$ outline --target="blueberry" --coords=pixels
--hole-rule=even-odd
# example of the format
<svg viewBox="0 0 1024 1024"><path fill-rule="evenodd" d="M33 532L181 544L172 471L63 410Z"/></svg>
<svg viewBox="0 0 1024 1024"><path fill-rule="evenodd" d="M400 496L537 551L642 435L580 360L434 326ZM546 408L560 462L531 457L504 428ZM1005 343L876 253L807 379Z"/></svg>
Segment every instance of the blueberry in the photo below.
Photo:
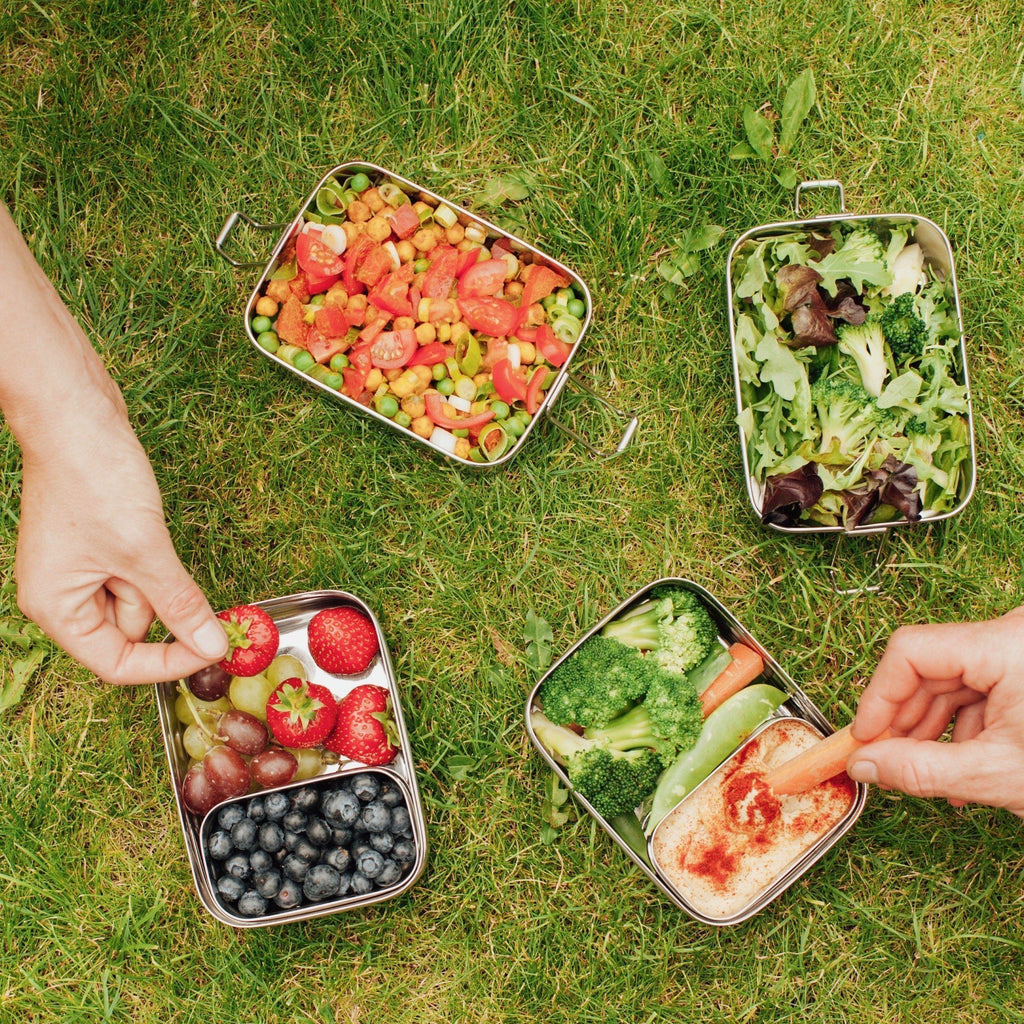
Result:
<svg viewBox="0 0 1024 1024"><path fill-rule="evenodd" d="M310 865L314 864L320 859L320 852L318 848L305 839L300 839L292 852L294 856L298 857Z"/></svg>
<svg viewBox="0 0 1024 1024"><path fill-rule="evenodd" d="M401 867L406 867L412 864L416 858L416 851L415 844L409 839L402 838L395 842L394 846L391 851L391 856Z"/></svg>
<svg viewBox="0 0 1024 1024"><path fill-rule="evenodd" d="M249 855L249 860L251 869L254 874L273 868L274 860L272 855L260 847L251 851Z"/></svg>
<svg viewBox="0 0 1024 1024"><path fill-rule="evenodd" d="M339 884L338 895L344 895L351 889L352 874L346 871L342 871L339 876Z"/></svg>
<svg viewBox="0 0 1024 1024"><path fill-rule="evenodd" d="M358 837L349 845L349 852L353 858L358 858L362 853L371 848L367 840L363 837Z"/></svg>
<svg viewBox="0 0 1024 1024"><path fill-rule="evenodd" d="M353 893L357 895L364 895L370 893L373 889L373 883L370 879L358 872L352 874L350 886Z"/></svg>
<svg viewBox="0 0 1024 1024"><path fill-rule="evenodd" d="M258 840L260 848L270 854L276 853L285 846L286 834L279 824L273 821L268 821L259 826Z"/></svg>
<svg viewBox="0 0 1024 1024"><path fill-rule="evenodd" d="M329 824L336 827L345 827L353 824L359 816L360 810L360 804L354 794L346 790L339 789L331 792L325 797L321 805L322 814Z"/></svg>
<svg viewBox="0 0 1024 1024"><path fill-rule="evenodd" d="M395 809L394 813L378 800L373 800L365 805L360 816L359 822L365 831L373 833L388 831L392 826L392 813L398 814L402 809Z"/></svg>
<svg viewBox="0 0 1024 1024"><path fill-rule="evenodd" d="M395 841L395 837L391 832L385 831L386 832L372 833L369 837L369 843L371 848L383 854L388 854L393 848Z"/></svg>
<svg viewBox="0 0 1024 1024"><path fill-rule="evenodd" d="M356 871L370 879L376 878L383 868L384 862L383 856L375 850L368 848L359 855L355 861Z"/></svg>
<svg viewBox="0 0 1024 1024"><path fill-rule="evenodd" d="M224 868L227 874L237 879L243 880L248 878L251 872L248 858L244 853L236 852L224 861Z"/></svg>
<svg viewBox="0 0 1024 1024"><path fill-rule="evenodd" d="M284 849L290 852L294 850L296 846L302 839L302 835L299 833L291 831L286 831L284 834Z"/></svg>
<svg viewBox="0 0 1024 1024"><path fill-rule="evenodd" d="M254 888L260 895L266 899L272 899L276 897L282 886L283 881L281 873L274 869L261 872L254 877L253 882Z"/></svg>
<svg viewBox="0 0 1024 1024"><path fill-rule="evenodd" d="M237 850L248 851L255 848L258 830L258 824L251 818L244 818L233 826L230 832L231 840Z"/></svg>
<svg viewBox="0 0 1024 1024"><path fill-rule="evenodd" d="M300 905L302 901L302 893L301 884L294 881L286 879L282 884L277 894L273 898L275 903L282 909L291 909Z"/></svg>
<svg viewBox="0 0 1024 1024"><path fill-rule="evenodd" d="M248 890L244 882L230 875L223 875L217 881L217 890L224 898L233 902L237 900Z"/></svg>
<svg viewBox="0 0 1024 1024"><path fill-rule="evenodd" d="M382 887L391 885L398 881L402 874L402 869L397 862L390 858L385 858L382 868L375 880L378 887Z"/></svg>
<svg viewBox="0 0 1024 1024"><path fill-rule="evenodd" d="M332 828L331 844L336 847L346 847L352 842L353 836L352 830L348 828Z"/></svg>
<svg viewBox="0 0 1024 1024"><path fill-rule="evenodd" d="M408 810L404 807L398 807L391 811L391 829L397 834L408 837L412 837L411 820Z"/></svg>
<svg viewBox="0 0 1024 1024"><path fill-rule="evenodd" d="M329 865L342 872L348 869L351 863L351 858L348 850L344 847L335 847L325 853L322 863Z"/></svg>
<svg viewBox="0 0 1024 1024"><path fill-rule="evenodd" d="M306 786L293 791L291 795L291 803L293 808L302 811L309 811L316 807L318 800L317 790L312 787Z"/></svg>
<svg viewBox="0 0 1024 1024"><path fill-rule="evenodd" d="M359 800L365 803L370 801L377 797L381 789L381 784L378 776L368 773L361 773L351 778L351 790Z"/></svg>
<svg viewBox="0 0 1024 1024"><path fill-rule="evenodd" d="M291 810L282 818L281 823L287 831L297 832L303 831L306 827L307 819L305 812L298 810Z"/></svg>
<svg viewBox="0 0 1024 1024"><path fill-rule="evenodd" d="M310 900L324 900L337 895L340 882L340 873L334 868L326 864L318 864L310 869L303 883L303 895Z"/></svg>
<svg viewBox="0 0 1024 1024"><path fill-rule="evenodd" d="M218 813L217 820L219 827L226 831L243 818L246 815L241 806L237 804L229 804L221 809Z"/></svg>
<svg viewBox="0 0 1024 1024"><path fill-rule="evenodd" d="M384 783L378 798L389 808L393 808L404 804L404 797L400 789L395 785L391 783Z"/></svg>
<svg viewBox="0 0 1024 1024"><path fill-rule="evenodd" d="M297 856L293 853L288 856L283 863L282 867L285 875L290 879L299 883L303 882L309 870L310 864L305 860Z"/></svg>
<svg viewBox="0 0 1024 1024"><path fill-rule="evenodd" d="M249 889L239 899L237 905L238 912L243 916L252 917L262 916L266 911L267 907L267 903L266 899L254 890Z"/></svg>
<svg viewBox="0 0 1024 1024"><path fill-rule="evenodd" d="M316 846L326 846L330 842L331 836L331 827L322 818L316 817L310 817L307 823L306 832L307 839Z"/></svg>
<svg viewBox="0 0 1024 1024"><path fill-rule="evenodd" d="M264 798L264 810L267 821L280 821L288 811L291 803L287 795L282 792L273 792L268 794Z"/></svg>
<svg viewBox="0 0 1024 1024"><path fill-rule="evenodd" d="M263 822L266 818L264 799L262 796L255 796L250 799L247 806L247 813L248 817L258 824Z"/></svg>
<svg viewBox="0 0 1024 1024"><path fill-rule="evenodd" d="M219 830L211 834L207 842L207 849L211 857L216 860L224 860L233 852L234 846L228 832L224 830Z"/></svg>

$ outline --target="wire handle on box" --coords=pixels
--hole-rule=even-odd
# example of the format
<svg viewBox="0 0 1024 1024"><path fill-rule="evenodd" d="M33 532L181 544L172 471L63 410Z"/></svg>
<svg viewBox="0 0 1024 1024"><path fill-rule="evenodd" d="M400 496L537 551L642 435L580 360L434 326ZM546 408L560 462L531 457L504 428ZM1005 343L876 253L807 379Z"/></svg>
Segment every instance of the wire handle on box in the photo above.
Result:
<svg viewBox="0 0 1024 1024"><path fill-rule="evenodd" d="M258 231L282 231L288 224L265 224L256 221L240 211L233 211L227 218L222 228L213 241L214 247L220 256L234 267L239 269L260 268L264 267L265 261L253 262L239 261L230 256L224 249L239 219L251 228Z"/></svg>
<svg viewBox="0 0 1024 1024"><path fill-rule="evenodd" d="M854 596L862 594L874 594L882 590L882 584L879 579L884 567L883 555L888 537L888 530L878 531L878 541L874 555L873 566L862 583L854 587L839 587L839 572L837 567L839 551L845 539L849 534L842 533L838 534L829 566L829 574L833 592L838 595L845 596Z"/></svg>
<svg viewBox="0 0 1024 1024"><path fill-rule="evenodd" d="M800 202L802 192L818 189L838 189L839 195L840 213L846 213L843 185L836 179L823 179L803 182L796 186L794 198L794 209L796 216L800 217Z"/></svg>
<svg viewBox="0 0 1024 1024"><path fill-rule="evenodd" d="M603 396L582 382L569 377L565 383L579 389L626 424L614 451L601 451L572 427L557 418L549 412L546 417L554 426L567 434L583 446L596 458L610 458L621 454L629 445L639 424L639 417L634 413L621 411Z"/></svg>

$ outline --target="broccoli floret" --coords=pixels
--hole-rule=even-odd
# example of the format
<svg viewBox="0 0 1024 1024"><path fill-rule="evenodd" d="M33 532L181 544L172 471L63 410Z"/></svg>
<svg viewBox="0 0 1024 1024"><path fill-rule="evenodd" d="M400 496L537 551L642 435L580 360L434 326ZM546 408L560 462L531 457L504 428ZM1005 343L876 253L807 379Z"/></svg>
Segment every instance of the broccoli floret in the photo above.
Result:
<svg viewBox="0 0 1024 1024"><path fill-rule="evenodd" d="M691 591L673 588L661 588L652 593L652 599L625 616L614 620L604 627L601 635L633 648L652 652L652 656L657 665L671 672L684 673L704 659L718 639L717 627L698 596Z"/></svg>
<svg viewBox="0 0 1024 1024"><path fill-rule="evenodd" d="M917 314L913 292L904 292L885 307L880 316L881 328L897 365L904 365L922 356L929 333L927 323Z"/></svg>
<svg viewBox="0 0 1024 1024"><path fill-rule="evenodd" d="M585 727L605 725L625 710L643 699L652 679L657 673L657 666L650 663L635 649L599 635L590 638L548 675L540 690L540 700L548 717L559 725L576 724Z"/></svg>
<svg viewBox="0 0 1024 1024"><path fill-rule="evenodd" d="M686 676L659 669L651 683L643 703L619 716L603 727L585 729L585 736L608 748L624 751L651 747L666 760L672 760L682 750L687 749L695 743L703 725L703 714L701 704L693 684Z"/></svg>
<svg viewBox="0 0 1024 1024"><path fill-rule="evenodd" d="M861 325L847 324L841 325L837 333L839 351L853 358L857 365L864 388L874 397L880 396L887 369L885 359L884 336L879 317L870 315Z"/></svg>
<svg viewBox="0 0 1024 1024"><path fill-rule="evenodd" d="M606 819L633 812L654 790L664 766L661 757L651 749L620 751L611 749L552 722L543 713L535 712L530 716L534 732L541 744L563 765L574 788Z"/></svg>
<svg viewBox="0 0 1024 1024"><path fill-rule="evenodd" d="M864 444L875 435L874 400L863 387L845 377L827 377L818 379L811 388L811 397L818 415L821 431L820 452L854 456L863 450Z"/></svg>

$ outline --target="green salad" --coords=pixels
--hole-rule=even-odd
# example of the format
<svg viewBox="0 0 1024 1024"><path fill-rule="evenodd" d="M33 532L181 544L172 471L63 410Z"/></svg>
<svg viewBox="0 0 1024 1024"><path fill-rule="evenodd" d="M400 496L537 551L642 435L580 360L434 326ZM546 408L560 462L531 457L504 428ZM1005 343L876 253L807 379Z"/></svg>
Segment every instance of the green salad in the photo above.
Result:
<svg viewBox="0 0 1024 1024"><path fill-rule="evenodd" d="M971 486L973 464L967 388L953 284L929 263L914 236L914 221L842 221L811 230L802 229L750 239L737 253L732 264L733 311L741 403L739 423L746 442L749 470L762 492L761 513L764 523L785 527L821 525L848 529L891 520L915 521L953 510L964 500Z"/></svg>

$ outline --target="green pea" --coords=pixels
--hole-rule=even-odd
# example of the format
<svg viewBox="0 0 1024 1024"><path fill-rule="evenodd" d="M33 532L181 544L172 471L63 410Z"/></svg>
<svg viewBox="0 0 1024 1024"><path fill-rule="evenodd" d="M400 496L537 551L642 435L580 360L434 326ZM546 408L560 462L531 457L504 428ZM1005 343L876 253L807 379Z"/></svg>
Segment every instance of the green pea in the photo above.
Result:
<svg viewBox="0 0 1024 1024"><path fill-rule="evenodd" d="M557 298L555 294L550 294L541 300L542 307L546 310L550 310L557 302Z"/></svg>
<svg viewBox="0 0 1024 1024"><path fill-rule="evenodd" d="M350 361L344 353L336 353L331 359L329 365L332 370L339 373L344 369L350 367Z"/></svg>
<svg viewBox="0 0 1024 1024"><path fill-rule="evenodd" d="M335 390L339 390L342 388L344 381L343 377L339 373L333 372L327 372L322 378L322 382L329 387Z"/></svg>
<svg viewBox="0 0 1024 1024"><path fill-rule="evenodd" d="M440 381L447 376L447 369L443 361L432 365L432 378L436 381Z"/></svg>
<svg viewBox="0 0 1024 1024"><path fill-rule="evenodd" d="M311 369L317 363L314 358L308 351L301 351L294 356L292 361L292 365L301 372L305 372Z"/></svg>
<svg viewBox="0 0 1024 1024"><path fill-rule="evenodd" d="M396 424L403 427L410 427L413 418L403 410L400 409L393 418Z"/></svg>
<svg viewBox="0 0 1024 1024"><path fill-rule="evenodd" d="M426 271L430 266L432 262L428 259L422 258L415 261L413 268L415 273L421 273Z"/></svg>
<svg viewBox="0 0 1024 1024"><path fill-rule="evenodd" d="M359 173L351 177L350 186L354 191L361 193L370 187L370 182L368 176L363 173Z"/></svg>
<svg viewBox="0 0 1024 1024"><path fill-rule="evenodd" d="M494 412L496 419L502 420L507 419L510 414L510 407L503 401L497 400L490 403L490 409Z"/></svg>
<svg viewBox="0 0 1024 1024"><path fill-rule="evenodd" d="M483 463L487 461L485 457L478 447L474 447L470 449L469 456L469 460L476 463Z"/></svg>
<svg viewBox="0 0 1024 1024"><path fill-rule="evenodd" d="M509 435L515 437L520 437L526 428L517 417L513 416L501 424Z"/></svg>
<svg viewBox="0 0 1024 1024"><path fill-rule="evenodd" d="M267 330L260 333L256 340L258 345L265 350L271 353L277 352L279 345L279 338L275 331L271 330Z"/></svg>
<svg viewBox="0 0 1024 1024"><path fill-rule="evenodd" d="M560 303L564 304L576 298L575 294L571 288L566 287L558 290L555 294Z"/></svg>
<svg viewBox="0 0 1024 1024"><path fill-rule="evenodd" d="M436 390L443 395L448 396L453 395L455 388L455 383L450 378L446 377L445 378L438 380L436 384Z"/></svg>
<svg viewBox="0 0 1024 1024"><path fill-rule="evenodd" d="M251 322L251 326L254 333L258 335L271 330L273 326L272 320L266 316L259 315L253 318Z"/></svg>
<svg viewBox="0 0 1024 1024"><path fill-rule="evenodd" d="M388 418L393 418L399 411L399 402L392 394L385 394L378 399L376 405L378 412L382 415Z"/></svg>
<svg viewBox="0 0 1024 1024"><path fill-rule="evenodd" d="M468 437L469 433L468 429L464 428L456 428L451 431L453 435L458 438L464 438Z"/></svg>
<svg viewBox="0 0 1024 1024"><path fill-rule="evenodd" d="M568 302L566 307L568 312L579 319L581 319L585 316L586 310L586 304L581 300L577 299L573 299Z"/></svg>

